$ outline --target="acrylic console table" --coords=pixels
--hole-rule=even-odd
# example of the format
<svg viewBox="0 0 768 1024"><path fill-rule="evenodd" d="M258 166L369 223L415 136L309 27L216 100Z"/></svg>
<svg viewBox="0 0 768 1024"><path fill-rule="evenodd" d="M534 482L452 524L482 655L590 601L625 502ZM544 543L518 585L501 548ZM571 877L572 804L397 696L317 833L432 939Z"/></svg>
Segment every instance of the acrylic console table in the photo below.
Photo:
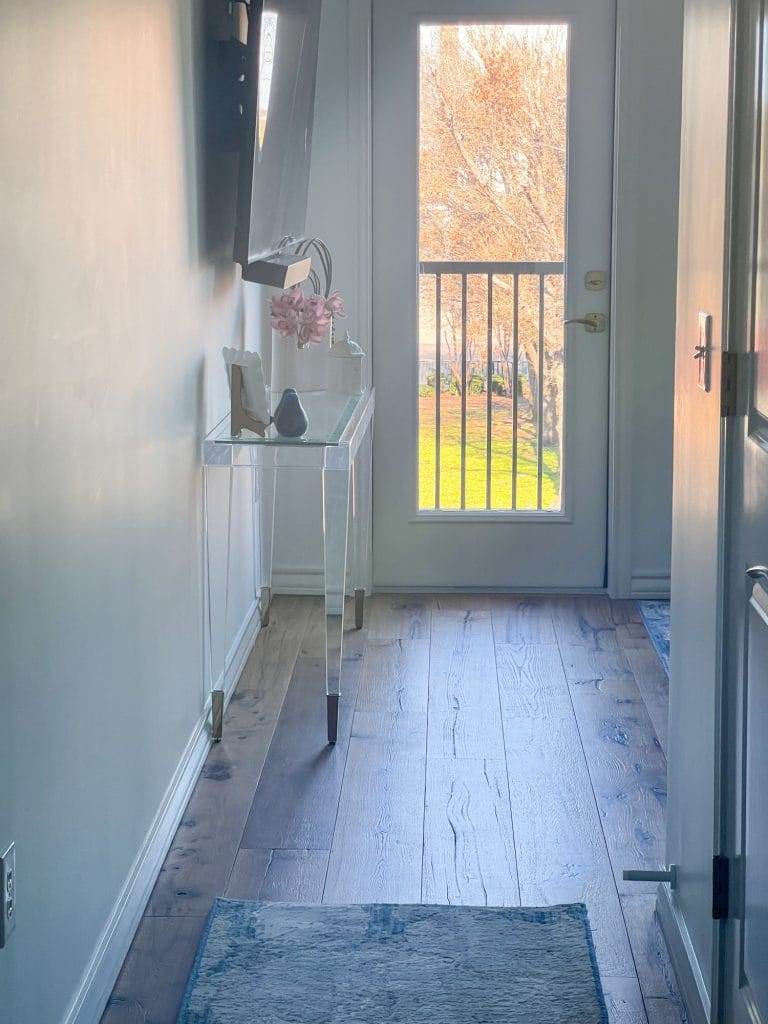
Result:
<svg viewBox="0 0 768 1024"><path fill-rule="evenodd" d="M247 469L252 474L254 505L259 504L261 521L261 578L262 624L267 626L272 589L272 567L277 496L277 480L281 469L304 470L320 478L324 573L325 629L325 673L328 739L333 744L337 737L345 596L354 591L356 628L361 628L370 556L371 472L374 390L369 389L358 395L317 392L300 395L310 423L305 436L298 439L281 438L271 426L264 437L247 431L231 436L229 416L218 424L204 440L203 449L209 653L216 648L211 631L212 571L210 561L210 532L215 514L211 508L212 474L229 469L229 501L226 514L227 554L225 588L228 596L233 472ZM222 709L221 691L212 691L214 739L217 731L216 708ZM211 685L227 673L215 673L211 664ZM224 634L227 627L225 609Z"/></svg>

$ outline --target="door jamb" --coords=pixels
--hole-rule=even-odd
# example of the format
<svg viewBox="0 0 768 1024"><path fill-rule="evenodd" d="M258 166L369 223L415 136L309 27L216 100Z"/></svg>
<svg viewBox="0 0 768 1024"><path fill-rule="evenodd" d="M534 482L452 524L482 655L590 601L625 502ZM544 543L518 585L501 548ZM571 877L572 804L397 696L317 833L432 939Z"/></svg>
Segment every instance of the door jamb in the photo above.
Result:
<svg viewBox="0 0 768 1024"><path fill-rule="evenodd" d="M608 459L607 590L612 597L669 597L669 563L646 567L633 564L632 539L638 529L633 490L633 441L634 364L637 339L648 303L657 302L657 310L667 308L669 319L669 380L674 374L675 258L666 271L658 258L658 249L652 253L638 243L637 224L644 216L644 204L636 200L638 177L637 167L647 147L635 122L648 116L638 103L635 75L647 74L647 62L638 58L652 26L658 40L659 19L663 19L665 37L672 46L678 38L682 58L682 0L638 4L630 0L616 0L616 57L612 250L611 265L611 306ZM675 195L669 217L670 245L676 252L677 234L677 167L670 179ZM635 283L626 293L621 290L622 281L637 282L641 274L647 279L650 264L656 276L639 296ZM671 524L671 474L672 446L671 409L668 454L669 519ZM675 116L680 119L681 79ZM663 250L665 244L656 237L655 246ZM665 108L669 111L675 98L669 97ZM654 194L654 203L658 206L659 196Z"/></svg>

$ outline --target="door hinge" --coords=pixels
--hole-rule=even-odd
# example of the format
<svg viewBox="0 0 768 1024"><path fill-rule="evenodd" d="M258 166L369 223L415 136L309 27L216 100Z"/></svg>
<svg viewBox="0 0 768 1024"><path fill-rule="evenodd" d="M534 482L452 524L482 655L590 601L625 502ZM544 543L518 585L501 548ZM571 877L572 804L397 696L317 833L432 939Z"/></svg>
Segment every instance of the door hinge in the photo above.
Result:
<svg viewBox="0 0 768 1024"><path fill-rule="evenodd" d="M713 859L712 888L712 917L716 920L724 920L728 918L729 914L730 863L729 858L717 854Z"/></svg>
<svg viewBox="0 0 768 1024"><path fill-rule="evenodd" d="M725 351L722 354L720 394L721 416L728 417L736 415L738 408L738 370L739 358L737 352Z"/></svg>

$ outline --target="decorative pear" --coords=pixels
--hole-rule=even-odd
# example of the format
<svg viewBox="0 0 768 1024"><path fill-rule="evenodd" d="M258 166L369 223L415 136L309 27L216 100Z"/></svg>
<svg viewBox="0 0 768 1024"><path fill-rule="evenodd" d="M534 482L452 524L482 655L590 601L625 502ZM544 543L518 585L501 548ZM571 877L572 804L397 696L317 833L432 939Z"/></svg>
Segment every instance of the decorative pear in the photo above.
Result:
<svg viewBox="0 0 768 1024"><path fill-rule="evenodd" d="M273 421L278 432L282 437L293 438L302 437L308 428L308 421L306 413L302 406L297 391L292 388L285 388L273 416Z"/></svg>

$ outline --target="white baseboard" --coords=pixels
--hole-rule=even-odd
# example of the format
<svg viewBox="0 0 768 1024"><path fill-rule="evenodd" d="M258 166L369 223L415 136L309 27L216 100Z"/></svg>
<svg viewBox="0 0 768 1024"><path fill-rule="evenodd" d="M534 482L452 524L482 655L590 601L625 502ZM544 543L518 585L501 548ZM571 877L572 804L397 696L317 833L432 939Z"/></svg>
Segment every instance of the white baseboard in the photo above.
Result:
<svg viewBox="0 0 768 1024"><path fill-rule="evenodd" d="M671 580L669 574L664 575L633 575L631 579L630 597L636 599L668 599L670 595Z"/></svg>
<svg viewBox="0 0 768 1024"><path fill-rule="evenodd" d="M298 595L322 595L324 591L324 572L322 567L310 567L274 566L272 576L272 593Z"/></svg>
<svg viewBox="0 0 768 1024"><path fill-rule="evenodd" d="M684 1004L691 1024L709 1024L711 1017L711 1004L686 925L674 902L671 892L666 886L660 886L657 901L657 909L658 917Z"/></svg>
<svg viewBox="0 0 768 1024"><path fill-rule="evenodd" d="M98 1024L105 1008L193 789L210 749L208 722L210 703L209 696L201 715L193 730L152 823L113 907L73 998L63 1018L63 1024ZM223 679L227 702L233 692L260 629L259 604L254 601L229 653Z"/></svg>
<svg viewBox="0 0 768 1024"><path fill-rule="evenodd" d="M589 588L583 587L508 587L494 586L490 587L474 586L449 586L436 584L427 586L391 585L374 584L374 593L421 594L450 595L448 594L467 595L530 595L534 594L551 595L569 594L580 595L600 595L606 593L606 589L602 587Z"/></svg>

